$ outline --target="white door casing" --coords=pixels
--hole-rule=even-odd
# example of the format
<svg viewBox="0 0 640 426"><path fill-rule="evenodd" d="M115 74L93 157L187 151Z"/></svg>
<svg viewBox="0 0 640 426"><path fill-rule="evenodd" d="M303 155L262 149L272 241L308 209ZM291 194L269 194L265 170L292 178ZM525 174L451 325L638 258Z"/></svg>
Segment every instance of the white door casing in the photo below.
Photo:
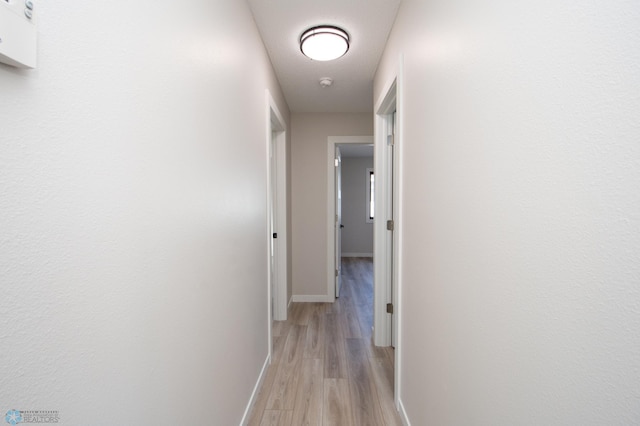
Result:
<svg viewBox="0 0 640 426"><path fill-rule="evenodd" d="M269 233L271 234L270 243L270 260L269 264L272 294L271 299L271 305L273 320L278 315L275 308L276 300L279 290L277 286L278 282L278 246L277 242L278 218L277 198L278 194L277 181L277 132L272 130L272 134L269 152L270 165L269 182L270 197L269 198L269 213L270 221ZM272 122L272 129L274 127Z"/></svg>
<svg viewBox="0 0 640 426"><path fill-rule="evenodd" d="M402 130L403 126L402 105L402 56L394 77L384 87L375 105L375 122L374 167L376 168L375 207L374 238L374 274L375 278L374 291L374 345L379 346L395 346L394 380L394 399L397 408L400 400L402 361L402 270L401 266L403 225L402 220ZM389 302L393 302L393 316L388 314L386 309ZM393 231L387 231L387 219L393 219ZM389 145L389 134L393 140L393 147Z"/></svg>
<svg viewBox="0 0 640 426"><path fill-rule="evenodd" d="M396 112L394 108L394 111L386 116L387 132L387 148L386 146L387 159L386 194L386 220L392 223L391 230L387 226L386 239L386 253L387 275L386 281L387 285L387 299L392 307L396 305L395 296L395 268L396 234L394 229L396 221L396 190L395 186L397 169L396 164L395 145L396 131L395 127L396 119ZM391 308L389 319L391 323L389 329L391 346L395 347L396 344L395 321L397 317Z"/></svg>
<svg viewBox="0 0 640 426"><path fill-rule="evenodd" d="M270 93L266 89L266 104L267 176L267 202L268 210L267 219L268 233L267 237L268 245L268 332L269 342L272 342L271 327L272 320L286 320L288 303L287 296L287 230L286 153L286 124ZM269 352L271 356L272 347L270 343ZM278 238L273 238L276 233Z"/></svg>
<svg viewBox="0 0 640 426"><path fill-rule="evenodd" d="M335 157L335 187L334 191L335 197L335 221L334 225L335 239L335 296L337 299L340 295L342 281L341 272L341 254L342 218L342 186L341 182L342 176L342 160L339 146L336 146Z"/></svg>
<svg viewBox="0 0 640 426"><path fill-rule="evenodd" d="M393 182L394 162L394 146L390 143L393 136L393 114L396 110L396 85L394 81L376 110L375 123L376 142L374 146L374 163L377 184L375 190L374 253L374 345L379 346L392 346L392 315L387 313L387 304L392 302L394 277L396 248L395 239L398 233L398 216L394 210L394 186ZM387 220L394 220L394 231L388 231L387 226ZM394 309L397 313L398 307L396 302ZM399 144L396 139L394 145Z"/></svg>

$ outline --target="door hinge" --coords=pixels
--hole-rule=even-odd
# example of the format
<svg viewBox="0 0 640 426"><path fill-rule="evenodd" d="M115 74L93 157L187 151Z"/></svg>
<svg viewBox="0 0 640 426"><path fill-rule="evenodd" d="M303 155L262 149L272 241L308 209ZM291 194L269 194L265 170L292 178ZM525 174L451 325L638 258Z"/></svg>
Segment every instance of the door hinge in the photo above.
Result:
<svg viewBox="0 0 640 426"><path fill-rule="evenodd" d="M391 303L387 303L386 308L387 313L392 314L394 313L393 304Z"/></svg>
<svg viewBox="0 0 640 426"><path fill-rule="evenodd" d="M335 272L335 276L338 277L338 271L336 268Z"/></svg>
<svg viewBox="0 0 640 426"><path fill-rule="evenodd" d="M392 231L394 231L394 220L387 220L387 230Z"/></svg>
<svg viewBox="0 0 640 426"><path fill-rule="evenodd" d="M387 145L390 146L394 146L395 139L394 141L394 135L388 135L387 138Z"/></svg>

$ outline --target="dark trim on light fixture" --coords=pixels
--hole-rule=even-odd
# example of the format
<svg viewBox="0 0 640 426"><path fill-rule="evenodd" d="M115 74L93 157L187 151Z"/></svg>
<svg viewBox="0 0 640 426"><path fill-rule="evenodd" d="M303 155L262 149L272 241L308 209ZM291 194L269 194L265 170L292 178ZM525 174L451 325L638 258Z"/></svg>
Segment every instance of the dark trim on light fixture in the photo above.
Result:
<svg viewBox="0 0 640 426"><path fill-rule="evenodd" d="M345 30L339 27L330 25L322 25L318 26L312 27L303 32L299 39L300 50L303 54L313 60L325 61L337 59L343 56L348 52L350 45L350 36ZM344 41L346 46L343 52L335 56L325 59L321 59L317 57L310 56L309 52L305 52L304 46L305 42L310 41L313 37L321 35L329 35L329 34L340 38Z"/></svg>

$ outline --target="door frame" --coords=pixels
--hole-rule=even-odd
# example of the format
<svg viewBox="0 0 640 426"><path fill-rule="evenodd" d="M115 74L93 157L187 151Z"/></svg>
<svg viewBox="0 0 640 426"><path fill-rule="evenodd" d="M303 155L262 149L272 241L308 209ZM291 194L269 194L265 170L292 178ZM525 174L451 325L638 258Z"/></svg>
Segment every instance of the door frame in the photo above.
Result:
<svg viewBox="0 0 640 426"><path fill-rule="evenodd" d="M286 134L287 125L270 92L266 89L266 135L267 209L267 242L268 322L269 357L272 353L272 320L286 320L288 304L287 297L287 256L287 215ZM276 231L278 235L274 242L277 246L276 253L274 277L275 282L272 282L271 251L272 231L271 227L272 205L277 212L277 218ZM271 152L272 148L276 159L276 171L272 170ZM272 181L275 177L276 194L272 194Z"/></svg>
<svg viewBox="0 0 640 426"><path fill-rule="evenodd" d="M337 145L356 144L374 144L374 136L328 136L327 155L327 232L327 285L326 302L335 302L335 272L336 268L335 253L335 175L335 154Z"/></svg>
<svg viewBox="0 0 640 426"><path fill-rule="evenodd" d="M334 170L334 179L336 179L334 189L334 194L335 208L336 220L334 224L334 267L336 271L334 283L334 294L335 298L339 297L342 284L342 272L341 263L342 251L341 247L342 241L342 166L342 158L339 145L336 145L335 150L334 157L336 160Z"/></svg>
<svg viewBox="0 0 640 426"><path fill-rule="evenodd" d="M396 276L390 277L396 263L392 257L395 253L391 246L395 246L395 238L398 233L396 228L390 236L386 224L387 220L392 218L398 223L395 207L389 217L391 209L387 201L393 196L388 192L391 187L392 173L397 170L397 164L393 164L390 171L390 162L388 146L388 137L392 123L392 114L396 108L396 83L394 79L376 109L375 122L374 167L376 174L375 198L374 245L374 276L378 278L374 287L374 345L379 346L392 346L392 325L391 316L387 314L386 304L391 302L391 295L393 291L391 285L395 280ZM397 179L391 191L397 195ZM391 277L391 282L386 278Z"/></svg>
<svg viewBox="0 0 640 426"><path fill-rule="evenodd" d="M400 57L399 65L394 74L384 87L379 98L375 104L374 133L375 137L374 148L374 167L376 171L374 238L374 277L387 277L390 273L389 268L392 268L392 284L385 279L374 279L374 345L379 346L391 346L392 333L395 341L394 388L394 402L399 409L400 399L403 342L402 337L402 268L401 264L403 227L402 218L402 194L403 182L402 178L403 146L402 71L402 57ZM390 174L387 144L387 136L389 127L393 121L392 115L396 110L394 151L393 162L393 187L394 199L393 208L394 230L392 236L393 252L391 257L388 252L389 242L386 224L388 208L387 203ZM394 321L393 323L385 308L392 291L394 295Z"/></svg>

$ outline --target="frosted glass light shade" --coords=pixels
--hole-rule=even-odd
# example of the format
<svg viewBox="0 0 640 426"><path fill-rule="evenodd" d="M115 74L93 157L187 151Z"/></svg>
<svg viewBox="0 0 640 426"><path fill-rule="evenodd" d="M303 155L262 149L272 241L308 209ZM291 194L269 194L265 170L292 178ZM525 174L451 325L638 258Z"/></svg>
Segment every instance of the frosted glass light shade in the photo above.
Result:
<svg viewBox="0 0 640 426"><path fill-rule="evenodd" d="M345 31L337 27L329 26L318 26L309 29L304 32L300 38L300 48L303 54L313 60L322 61L328 61L336 59L344 55L349 50L349 36Z"/></svg>

